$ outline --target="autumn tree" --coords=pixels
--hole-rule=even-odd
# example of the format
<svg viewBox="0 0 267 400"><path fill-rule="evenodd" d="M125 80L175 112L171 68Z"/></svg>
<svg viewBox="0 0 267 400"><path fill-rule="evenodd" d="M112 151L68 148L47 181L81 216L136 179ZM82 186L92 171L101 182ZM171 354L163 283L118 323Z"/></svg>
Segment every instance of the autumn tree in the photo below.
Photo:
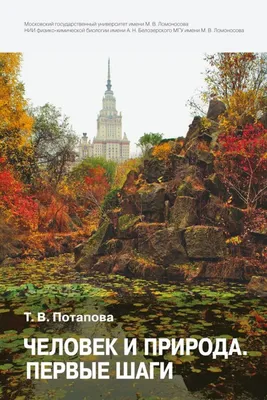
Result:
<svg viewBox="0 0 267 400"><path fill-rule="evenodd" d="M159 144L163 137L163 134L161 133L155 133L149 132L151 133L144 133L144 135L140 137L136 145L141 149L142 156L145 157L147 156L150 149L154 146L158 144Z"/></svg>
<svg viewBox="0 0 267 400"><path fill-rule="evenodd" d="M211 95L214 95L226 105L227 110L220 118L220 126L226 131L230 130L239 126L244 126L248 123L254 123L266 111L267 101L267 53L233 53L217 53L205 56L204 58L208 65L204 74L205 76L206 87L200 93L200 99L204 104L208 103ZM199 114L204 114L203 107L199 104L198 100L193 98L188 102L193 110Z"/></svg>
<svg viewBox="0 0 267 400"><path fill-rule="evenodd" d="M134 158L136 159L131 159L127 160L122 163L118 164L116 168L116 172L113 184L113 188L117 189L121 189L121 188L125 182L127 175L130 171L134 171L138 172L141 164L141 159L139 158Z"/></svg>
<svg viewBox="0 0 267 400"><path fill-rule="evenodd" d="M174 147L175 142L171 141L169 141L167 142L161 143L155 146L152 151L152 155L158 159L161 160L167 161L170 155L170 154Z"/></svg>
<svg viewBox="0 0 267 400"><path fill-rule="evenodd" d="M73 168L70 174L70 180L83 180L88 174L90 170L100 167L104 169L107 180L110 185L113 183L115 176L117 165L113 160L106 160L105 158L101 157L88 157L82 161L77 165Z"/></svg>
<svg viewBox="0 0 267 400"><path fill-rule="evenodd" d="M68 163L75 160L75 147L77 143L77 137L70 125L68 117L62 114L61 111L51 104L48 103L43 106L32 109L31 112L34 119L33 130L33 135L32 139L33 143L35 157L40 168L48 172L50 182L56 186L67 172Z"/></svg>
<svg viewBox="0 0 267 400"><path fill-rule="evenodd" d="M79 209L79 216L82 218L92 213L93 210L97 211L100 216L102 203L105 197L109 191L113 183L117 164L113 161L98 157L95 158L88 158L84 160L71 171L67 179L67 190L71 191L75 198Z"/></svg>
<svg viewBox="0 0 267 400"><path fill-rule="evenodd" d="M13 225L11 226L23 229L33 230L37 229L38 215L37 211L38 207L34 198L28 194L27 186L17 179L4 158L0 158L0 213L5 222Z"/></svg>
<svg viewBox="0 0 267 400"><path fill-rule="evenodd" d="M102 202L110 187L106 174L106 172L104 168L100 166L96 167L88 170L87 176L85 176L83 181L78 183L78 192L77 190L78 197L84 203L84 207L88 209L98 208L100 209Z"/></svg>
<svg viewBox="0 0 267 400"><path fill-rule="evenodd" d="M208 93L214 93L228 105L230 97L239 91L246 92L253 91L255 94L260 96L262 91L266 91L267 85L267 53L243 53L218 53L204 56L208 66L205 73L205 79L208 89Z"/></svg>
<svg viewBox="0 0 267 400"><path fill-rule="evenodd" d="M21 53L0 53L0 142L1 156L5 158L8 163L19 172L22 179L29 181L34 165L33 150L30 139L32 128L33 120L27 111L27 102L24 96L24 87L19 77L21 65L22 57Z"/></svg>
<svg viewBox="0 0 267 400"><path fill-rule="evenodd" d="M216 172L220 175L228 190L238 196L241 201L245 204L247 208L252 207L256 207L267 194L267 130L259 123L254 125L247 125L241 134L237 134L235 130L227 134L221 135L219 138L220 147L216 154L215 161L215 166Z"/></svg>

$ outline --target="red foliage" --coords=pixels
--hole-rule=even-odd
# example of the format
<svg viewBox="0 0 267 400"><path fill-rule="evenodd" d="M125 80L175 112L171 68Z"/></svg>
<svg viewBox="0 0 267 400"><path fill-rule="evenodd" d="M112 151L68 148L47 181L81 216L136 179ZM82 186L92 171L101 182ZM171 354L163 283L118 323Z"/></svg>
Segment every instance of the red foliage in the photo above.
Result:
<svg viewBox="0 0 267 400"><path fill-rule="evenodd" d="M215 166L217 170L221 175L226 185L236 193L247 206L254 206L266 192L267 188L267 130L260 124L246 126L242 133L237 134L233 131L229 134L221 135L219 140L220 148L216 155L216 159Z"/></svg>
<svg viewBox="0 0 267 400"><path fill-rule="evenodd" d="M107 178L105 169L99 166L88 171L88 176L85 177L83 182L80 187L80 194L84 199L88 206L93 208L99 206L101 202L102 202L110 187L109 183Z"/></svg>
<svg viewBox="0 0 267 400"><path fill-rule="evenodd" d="M1 158L0 161L0 206L6 213L11 218L21 227L31 228L35 228L37 223L37 209L38 207L32 196L26 195L26 186L21 182L16 179L11 170L8 170L8 166L5 163L5 159Z"/></svg>

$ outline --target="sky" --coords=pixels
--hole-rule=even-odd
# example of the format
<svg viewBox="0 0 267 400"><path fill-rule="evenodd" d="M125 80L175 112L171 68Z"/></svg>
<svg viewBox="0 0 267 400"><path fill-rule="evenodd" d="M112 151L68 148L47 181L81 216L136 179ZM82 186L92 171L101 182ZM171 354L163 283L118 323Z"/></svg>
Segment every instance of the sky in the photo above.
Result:
<svg viewBox="0 0 267 400"><path fill-rule="evenodd" d="M186 104L190 97L198 95L199 91L204 85L204 73L206 66L203 53L157 52L81 52L32 52L24 52L21 74L21 78L25 86L25 92L26 96L34 106L41 106L48 102L61 109L63 114L67 115L74 130L80 138L85 131L91 140L96 135L97 125L96 120L102 105L102 100L106 87L108 56L111 61L111 77L112 87L117 103L117 110L122 112L122 131L126 132L131 144L131 156L135 156L137 151L135 144L142 135L147 132L158 132L163 133L165 138L172 137L185 136L193 117L190 109Z"/></svg>

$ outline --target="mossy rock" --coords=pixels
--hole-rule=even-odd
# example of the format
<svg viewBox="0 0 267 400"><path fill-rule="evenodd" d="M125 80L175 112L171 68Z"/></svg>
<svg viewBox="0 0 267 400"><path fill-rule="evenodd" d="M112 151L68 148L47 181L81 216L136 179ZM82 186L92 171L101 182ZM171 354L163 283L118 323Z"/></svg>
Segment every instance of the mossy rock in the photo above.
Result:
<svg viewBox="0 0 267 400"><path fill-rule="evenodd" d="M164 160L160 160L156 158L151 158L153 159L145 160L144 163L144 170L143 174L145 179L148 183L158 182L159 180L163 182L166 181L170 180L172 177L172 171L169 167Z"/></svg>
<svg viewBox="0 0 267 400"><path fill-rule="evenodd" d="M104 213L117 207L119 207L119 200L118 195L120 192L121 191L117 189L113 189L106 195L101 208L103 213Z"/></svg>
<svg viewBox="0 0 267 400"><path fill-rule="evenodd" d="M185 167L189 166L189 162L187 158L185 156L176 154L171 154L170 156L170 160L172 164L172 168L175 176L178 171L179 174L179 170L182 168L187 168Z"/></svg>
<svg viewBox="0 0 267 400"><path fill-rule="evenodd" d="M124 232L128 230L134 226L137 222L140 222L140 216L136 216L131 214L127 214L119 217L118 224L118 229L122 232Z"/></svg>
<svg viewBox="0 0 267 400"><path fill-rule="evenodd" d="M182 229L192 225L196 224L198 220L197 213L196 199L193 198L188 196L178 196L175 201L174 205L171 209L171 216L170 221L178 228Z"/></svg>
<svg viewBox="0 0 267 400"><path fill-rule="evenodd" d="M91 236L85 244L81 252L81 257L76 264L76 270L86 269L90 269L96 260L96 256L104 255L106 251L106 246L105 242L109 240L114 237L114 231L113 226L110 222L106 221L100 227L95 234Z"/></svg>
<svg viewBox="0 0 267 400"><path fill-rule="evenodd" d="M168 281L172 281L181 282L195 278L198 274L202 266L202 265L201 261L197 263L189 263L169 266L166 271L166 276Z"/></svg>
<svg viewBox="0 0 267 400"><path fill-rule="evenodd" d="M116 238L113 238L104 243L105 247L105 252L110 255L119 253L122 250L123 246L123 241Z"/></svg>
<svg viewBox="0 0 267 400"><path fill-rule="evenodd" d="M192 122L189 126L189 129L186 135L184 146L185 148L186 149L190 147L193 141L194 141L198 138L201 133L202 127L201 121L201 117L199 116L195 116Z"/></svg>
<svg viewBox="0 0 267 400"><path fill-rule="evenodd" d="M92 275L95 273L100 273L107 274L111 273L115 263L114 257L111 255L112 256L106 255L108 256L103 256L101 257L93 264L88 272Z"/></svg>
<svg viewBox="0 0 267 400"><path fill-rule="evenodd" d="M208 165L212 165L214 160L214 156L210 151L206 150L199 150L199 148L196 152L197 158L197 163L203 163Z"/></svg>
<svg viewBox="0 0 267 400"><path fill-rule="evenodd" d="M137 257L130 261L129 266L128 265L129 270L133 277L141 279L154 280L160 281L163 280L165 273L165 269L161 266L154 263L154 262L142 257Z"/></svg>
<svg viewBox="0 0 267 400"><path fill-rule="evenodd" d="M259 296L263 297L267 297L267 277L261 276L252 276L252 277L247 287L248 291Z"/></svg>
<svg viewBox="0 0 267 400"><path fill-rule="evenodd" d="M137 216L133 214L127 214L120 216L118 219L118 226L116 232L116 237L123 240L127 239L131 239L136 237L135 229L134 228L139 221L140 223L140 217L139 215Z"/></svg>
<svg viewBox="0 0 267 400"><path fill-rule="evenodd" d="M149 257L156 263L165 266L167 266L173 263L185 263L188 259L187 255L182 243L182 239L181 234L175 227L171 226L169 228L159 229L153 229L153 225L150 230L148 225L148 229L138 236L137 243L137 249L141 256Z"/></svg>
<svg viewBox="0 0 267 400"><path fill-rule="evenodd" d="M212 195L209 202L203 210L202 217L203 222L208 225L213 225L224 228L231 236L234 236L242 234L244 229L244 211L236 207L231 206L223 203L220 199Z"/></svg>
<svg viewBox="0 0 267 400"><path fill-rule="evenodd" d="M192 197L197 200L197 208L202 207L208 202L210 194L209 193L200 180L196 178L192 179L192 178L193 177L189 176L188 177L184 179L182 183L178 186L177 191L177 196L187 196Z"/></svg>
<svg viewBox="0 0 267 400"><path fill-rule="evenodd" d="M162 280L165 273L165 269L161 266L157 265L153 260L143 256L132 253L127 253L129 254L124 254L117 258L117 259L112 270L112 274L117 274L133 278L152 280Z"/></svg>
<svg viewBox="0 0 267 400"><path fill-rule="evenodd" d="M213 260L225 258L227 251L224 234L222 229L216 227L210 226L192 226L186 229L184 233L185 244L188 257L192 259L202 260Z"/></svg>
<svg viewBox="0 0 267 400"><path fill-rule="evenodd" d="M145 185L141 187L138 191L140 198L140 204L141 212L145 217L146 221L151 222L164 222L165 198L165 188L162 184L156 183L152 183L154 184Z"/></svg>
<svg viewBox="0 0 267 400"><path fill-rule="evenodd" d="M227 191L225 186L222 182L218 174L214 173L204 180L204 182L205 188L212 194L219 197L223 198L225 201L227 197Z"/></svg>

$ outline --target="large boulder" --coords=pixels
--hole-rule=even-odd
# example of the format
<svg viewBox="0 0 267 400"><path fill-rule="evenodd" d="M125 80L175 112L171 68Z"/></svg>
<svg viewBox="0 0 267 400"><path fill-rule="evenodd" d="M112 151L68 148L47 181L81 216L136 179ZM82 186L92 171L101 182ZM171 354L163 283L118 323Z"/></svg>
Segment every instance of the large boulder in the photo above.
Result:
<svg viewBox="0 0 267 400"><path fill-rule="evenodd" d="M177 265L172 265L166 269L166 275L167 281L176 281L180 282L189 281L193 279L198 275L199 271L202 267L203 262L200 262L196 263L188 263Z"/></svg>
<svg viewBox="0 0 267 400"><path fill-rule="evenodd" d="M137 191L137 187L135 183L135 182L138 178L138 174L136 171L132 170L127 174L127 175L126 179L122 187L121 192L124 193L128 194L130 193L134 193Z"/></svg>
<svg viewBox="0 0 267 400"><path fill-rule="evenodd" d="M267 277L265 276L253 276L250 281L247 287L247 290L250 292L259 296L267 297Z"/></svg>
<svg viewBox="0 0 267 400"><path fill-rule="evenodd" d="M184 237L186 248L187 254L190 259L195 259L214 260L224 258L227 252L224 234L222 229L220 228L209 226L203 226L199 225L197 226L192 226L186 229L184 233Z"/></svg>
<svg viewBox="0 0 267 400"><path fill-rule="evenodd" d="M214 156L211 152L207 150L197 149L196 154L197 160L197 165L213 165L214 157Z"/></svg>
<svg viewBox="0 0 267 400"><path fill-rule="evenodd" d="M185 141L184 143L185 149L187 148L189 144L190 144L199 137L202 128L201 121L201 117L199 116L195 116L192 122L189 126L189 129L186 135Z"/></svg>
<svg viewBox="0 0 267 400"><path fill-rule="evenodd" d="M81 250L80 257L76 264L76 268L78 271L83 270L90 270L97 260L97 257L105 254L107 249L106 244L107 241L114 237L114 229L112 224L108 222L104 222L95 234L90 237Z"/></svg>
<svg viewBox="0 0 267 400"><path fill-rule="evenodd" d="M213 173L205 179L204 180L204 185L207 190L212 194L216 196L220 197L224 200L226 200L227 196L230 196L227 193L227 189L218 175L219 174Z"/></svg>
<svg viewBox="0 0 267 400"><path fill-rule="evenodd" d="M163 280L165 273L165 269L161 266L160 266L153 262L153 260L136 254L128 253L130 254L124 254L117 258L112 269L112 274L118 274L129 277L136 278L151 280Z"/></svg>
<svg viewBox="0 0 267 400"><path fill-rule="evenodd" d="M144 161L144 170L143 174L145 179L148 183L158 182L159 178L161 182L165 181L168 181L172 176L171 170L167 165L165 161L166 160L160 160L156 158L152 158Z"/></svg>
<svg viewBox="0 0 267 400"><path fill-rule="evenodd" d="M207 118L208 118L212 120L217 121L219 116L225 112L226 111L226 107L224 103L222 101L215 99L214 99L210 100L207 116Z"/></svg>
<svg viewBox="0 0 267 400"><path fill-rule="evenodd" d="M107 255L101 257L93 263L91 264L90 269L88 272L92 275L96 273L108 274L111 273L114 267L115 263L114 257L112 256Z"/></svg>
<svg viewBox="0 0 267 400"><path fill-rule="evenodd" d="M237 235L242 234L244 229L244 223L245 215L244 211L236 207L230 206L226 207L226 205L223 209L223 213L222 217L224 220L224 224L226 229L230 234L234 236Z"/></svg>
<svg viewBox="0 0 267 400"><path fill-rule="evenodd" d="M147 238L151 236L155 235L156 232L161 230L164 229L165 225L165 223L161 222L148 223L143 221L135 225L134 229L135 235L135 237L140 238Z"/></svg>
<svg viewBox="0 0 267 400"><path fill-rule="evenodd" d="M219 132L218 131L218 123L215 119L211 118L207 121L207 119L199 116L195 116L192 122L189 126L189 129L186 136L184 143L184 149L189 150L193 143L200 143L198 142L203 141L206 143L212 148L214 148L216 144Z"/></svg>
<svg viewBox="0 0 267 400"><path fill-rule="evenodd" d="M189 147L186 152L186 158L188 158L190 164L191 164L195 165L202 176L206 176L210 174L214 171L214 156L211 151L207 148L201 148L196 141L193 145L189 146Z"/></svg>
<svg viewBox="0 0 267 400"><path fill-rule="evenodd" d="M137 172L133 171L130 171L127 175L127 177L122 188L120 192L121 197L119 201L119 205L121 209L123 214L140 214L140 210L139 197L137 193L138 188L136 184L136 180L138 176Z"/></svg>
<svg viewBox="0 0 267 400"><path fill-rule="evenodd" d="M232 236L240 235L243 231L244 227L244 211L238 208L229 205L225 205L218 197L211 196L210 200L203 210L202 217L204 223L208 225L213 225L218 226L223 228Z"/></svg>
<svg viewBox="0 0 267 400"><path fill-rule="evenodd" d="M165 189L163 185L157 183L153 183L141 187L138 192L140 199L140 206L141 212L145 217L146 221L153 222L164 222L165 202Z"/></svg>
<svg viewBox="0 0 267 400"><path fill-rule="evenodd" d="M155 263L165 266L172 264L179 264L187 262L188 258L185 250L182 244L182 239L181 234L175 227L171 227L163 229L153 229L149 230L149 226L147 231L140 232L137 241L137 249L138 253L142 256L148 256L153 259Z"/></svg>
<svg viewBox="0 0 267 400"><path fill-rule="evenodd" d="M138 193L134 193L132 194L128 194L123 196L120 203L120 207L123 214L131 214L140 215L141 211L140 200Z"/></svg>
<svg viewBox="0 0 267 400"><path fill-rule="evenodd" d="M188 196L194 198L196 201L196 206L198 210L198 212L205 206L209 199L209 193L204 186L202 181L199 178L190 176L189 174L182 182L178 187L177 190L177 196Z"/></svg>
<svg viewBox="0 0 267 400"><path fill-rule="evenodd" d="M170 155L170 159L172 166L172 168L174 176L180 175L180 171L182 170L185 171L189 166L189 160L185 156L176 154L172 154Z"/></svg>
<svg viewBox="0 0 267 400"><path fill-rule="evenodd" d="M136 237L136 234L134 228L137 223L140 222L140 215L137 216L132 214L124 214L119 217L118 220L117 232L116 233L117 237L121 239L130 239Z"/></svg>
<svg viewBox="0 0 267 400"><path fill-rule="evenodd" d="M197 223L197 218L196 199L193 198L188 196L178 196L175 201L174 205L171 209L171 216L170 221L178 228L182 229L195 224Z"/></svg>
<svg viewBox="0 0 267 400"><path fill-rule="evenodd" d="M245 283L249 282L252 276L261 272L261 268L256 261L252 259L252 260L238 256L237 258L233 257L229 257L223 260L216 262L210 262L206 261L202 263L197 275L195 276L194 280L205 281L217 281L236 282Z"/></svg>

